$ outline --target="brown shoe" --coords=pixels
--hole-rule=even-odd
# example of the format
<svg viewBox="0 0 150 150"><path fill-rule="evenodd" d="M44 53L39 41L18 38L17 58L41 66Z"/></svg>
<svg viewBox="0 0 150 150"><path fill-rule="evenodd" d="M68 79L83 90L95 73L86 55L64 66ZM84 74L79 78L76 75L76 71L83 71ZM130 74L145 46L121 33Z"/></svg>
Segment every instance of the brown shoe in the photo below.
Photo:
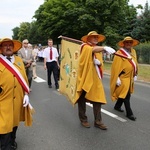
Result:
<svg viewBox="0 0 150 150"><path fill-rule="evenodd" d="M94 126L101 129L102 130L107 130L107 126L106 126L101 122L97 122L93 124L95 125Z"/></svg>
<svg viewBox="0 0 150 150"><path fill-rule="evenodd" d="M86 128L90 128L90 124L87 122L81 122L82 126L84 126Z"/></svg>

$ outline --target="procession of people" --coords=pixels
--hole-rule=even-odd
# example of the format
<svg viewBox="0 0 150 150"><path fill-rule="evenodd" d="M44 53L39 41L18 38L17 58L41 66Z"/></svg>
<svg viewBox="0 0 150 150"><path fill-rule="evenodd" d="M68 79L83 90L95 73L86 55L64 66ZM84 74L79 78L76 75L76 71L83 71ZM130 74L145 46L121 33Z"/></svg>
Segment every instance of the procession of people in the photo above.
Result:
<svg viewBox="0 0 150 150"><path fill-rule="evenodd" d="M104 90L102 81L103 77L103 66L104 68L103 52L110 54L115 54L112 62L110 80L110 87L111 99L116 102L114 109L120 112L124 111L121 106L124 103L126 111L126 115L130 120L135 121L136 119L131 108L130 99L131 95L134 90L134 83L137 79L138 71L138 66L136 52L133 47L139 44L139 41L130 37L125 37L122 41L118 42L119 50L116 50L110 47L106 46L98 46L97 44L106 40L105 36L94 31L90 31L87 35L84 35L81 39L82 42L80 51L79 62L79 70L78 68L76 87L77 89L75 95L75 104L78 104L78 116L82 126L86 128L90 128L91 126L88 121L88 118L86 114L86 103L90 103L93 105L94 125L96 127L103 130L107 130L107 126L103 123L101 113L102 104L103 105L107 103ZM29 43L28 39L25 39L21 42L17 40L13 40L8 38L4 38L0 40L0 103L1 107L0 112L0 144L1 150L13 150L17 149L16 137L16 133L20 122L22 121L26 122L27 127L32 125L32 115L31 111L33 108L30 103L29 98L32 91L31 87L32 83L32 80L37 78L36 67L38 59L38 49L36 45L33 49L33 45ZM54 84L56 90L60 91L59 90L58 70L60 69L58 60L59 54L57 49L53 45L53 40L48 38L48 45L43 51L43 59L45 60L39 63L43 63L43 69L47 70L47 83L49 88L52 88ZM25 112L28 107L30 111L26 111L29 113L28 117L25 116ZM54 79L54 83L52 84L53 80L51 78L52 72Z"/></svg>

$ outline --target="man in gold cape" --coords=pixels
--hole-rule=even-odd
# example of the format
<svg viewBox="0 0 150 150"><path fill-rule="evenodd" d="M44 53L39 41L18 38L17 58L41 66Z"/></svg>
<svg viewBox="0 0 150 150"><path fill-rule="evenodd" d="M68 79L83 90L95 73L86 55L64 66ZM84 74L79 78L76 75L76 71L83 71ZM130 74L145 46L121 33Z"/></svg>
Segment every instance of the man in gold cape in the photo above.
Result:
<svg viewBox="0 0 150 150"><path fill-rule="evenodd" d="M118 111L123 112L123 111L121 108L122 104L124 103L126 110L126 116L130 119L134 121L136 120L136 118L133 114L132 110L130 106L130 97L134 90L134 82L137 78L138 68L136 52L132 47L137 45L140 42L130 37L125 37L123 40L118 43L118 44L120 47L120 49L115 53L123 55L125 57L117 56L117 55L114 57L111 69L110 89L111 91L111 98L113 101L117 100L116 105L115 103L114 109Z"/></svg>
<svg viewBox="0 0 150 150"><path fill-rule="evenodd" d="M101 106L102 104L106 104L106 101L105 94L102 82L102 68L103 64L102 55L102 51L106 50L106 51L110 53L114 53L116 51L115 50L109 47L105 46L97 46L96 44L105 40L105 36L97 33L96 31L91 31L86 35L81 38L82 41L85 42L81 47L81 49L79 61L78 73L77 80L76 101L74 101L78 103L78 108L79 118L81 122L81 123L84 127L89 128L90 126L86 114L86 102L89 102L93 104L93 110L95 122L94 123L95 127L97 127L103 130L105 130L108 128L102 123L101 112Z"/></svg>
<svg viewBox="0 0 150 150"><path fill-rule="evenodd" d="M27 88L28 86L28 82L23 62L21 58L20 57L13 55L22 47L22 43L16 40L12 40L8 38L4 38L0 40L0 141L1 143L0 148L3 149L9 149L13 150L17 149L17 144L15 141L17 128L19 125L20 121L25 121L25 126L30 126L32 123L31 109L29 107L29 101L28 94L23 88L15 75L11 72L14 69L10 70L7 67L9 63L16 68L21 75L25 82L27 82ZM5 64L2 62L7 62L7 61L9 62ZM12 59L8 61L7 59Z"/></svg>

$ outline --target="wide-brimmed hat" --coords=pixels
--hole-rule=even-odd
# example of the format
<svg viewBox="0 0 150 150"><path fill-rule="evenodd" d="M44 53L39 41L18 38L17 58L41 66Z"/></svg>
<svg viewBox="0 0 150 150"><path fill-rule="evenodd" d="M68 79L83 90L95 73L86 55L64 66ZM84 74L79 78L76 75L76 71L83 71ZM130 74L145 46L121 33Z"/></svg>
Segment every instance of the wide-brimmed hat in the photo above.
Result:
<svg viewBox="0 0 150 150"><path fill-rule="evenodd" d="M106 37L104 35L100 34L99 35L96 31L92 31L90 32L86 35L81 38L81 39L83 42L87 42L88 37L92 36L96 36L94 35L98 36L98 42L100 42L104 41Z"/></svg>
<svg viewBox="0 0 150 150"><path fill-rule="evenodd" d="M132 41L132 43L133 41L132 46L135 46L139 44L139 41L135 39L131 38L133 37L128 36L126 37L122 40L119 42L118 43L119 46L122 47L124 46L124 42L127 41Z"/></svg>
<svg viewBox="0 0 150 150"><path fill-rule="evenodd" d="M3 42L8 42L9 41L13 42L14 46L13 52L15 53L16 52L22 47L22 43L21 42L17 40L13 40L8 38L4 38L0 40L0 53L2 53L1 46Z"/></svg>

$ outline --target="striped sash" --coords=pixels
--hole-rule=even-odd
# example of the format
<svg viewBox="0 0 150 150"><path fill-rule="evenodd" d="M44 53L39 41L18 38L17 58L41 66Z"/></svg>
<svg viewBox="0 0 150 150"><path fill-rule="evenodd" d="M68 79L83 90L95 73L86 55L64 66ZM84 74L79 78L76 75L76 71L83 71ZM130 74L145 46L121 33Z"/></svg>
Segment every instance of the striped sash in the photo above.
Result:
<svg viewBox="0 0 150 150"><path fill-rule="evenodd" d="M133 67L134 69L134 77L136 75L137 69L136 64L133 59L128 59L128 60ZM132 56L128 53L122 48L120 50L122 54L128 57L130 57Z"/></svg>
<svg viewBox="0 0 150 150"><path fill-rule="evenodd" d="M17 79L23 88L25 92L29 93L29 87L26 82L25 80L17 68L8 60L2 55L0 55L0 62L14 75Z"/></svg>

